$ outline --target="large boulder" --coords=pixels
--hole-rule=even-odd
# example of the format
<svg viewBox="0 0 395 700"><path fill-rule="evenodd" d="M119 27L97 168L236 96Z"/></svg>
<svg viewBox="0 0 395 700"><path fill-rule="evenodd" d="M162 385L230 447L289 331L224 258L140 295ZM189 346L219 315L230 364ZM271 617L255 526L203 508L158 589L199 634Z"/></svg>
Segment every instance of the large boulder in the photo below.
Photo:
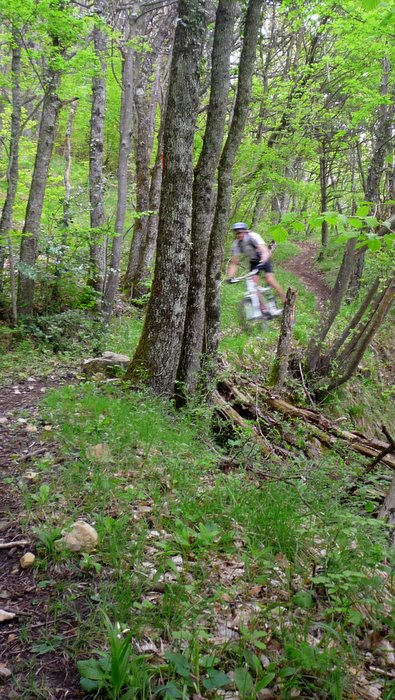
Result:
<svg viewBox="0 0 395 700"><path fill-rule="evenodd" d="M103 373L112 377L116 373L118 369L126 370L130 362L130 358L125 355L116 353L109 351L105 351L101 357L88 359L84 360L82 370L84 374L91 375L98 373Z"/></svg>

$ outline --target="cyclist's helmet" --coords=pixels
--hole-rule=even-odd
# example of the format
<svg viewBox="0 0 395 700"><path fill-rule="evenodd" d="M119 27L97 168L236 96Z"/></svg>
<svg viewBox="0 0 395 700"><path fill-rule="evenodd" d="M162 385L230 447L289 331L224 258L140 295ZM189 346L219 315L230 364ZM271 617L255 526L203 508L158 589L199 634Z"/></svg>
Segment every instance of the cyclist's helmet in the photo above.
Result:
<svg viewBox="0 0 395 700"><path fill-rule="evenodd" d="M234 224L233 223L232 229L235 231L244 230L248 230L248 227L246 223L242 222L238 222Z"/></svg>

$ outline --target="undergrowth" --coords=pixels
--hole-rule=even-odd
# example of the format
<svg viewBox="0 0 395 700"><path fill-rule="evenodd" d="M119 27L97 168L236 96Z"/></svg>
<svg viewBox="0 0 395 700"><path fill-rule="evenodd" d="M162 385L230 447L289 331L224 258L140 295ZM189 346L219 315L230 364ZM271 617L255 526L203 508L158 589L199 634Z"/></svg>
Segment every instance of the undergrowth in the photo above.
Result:
<svg viewBox="0 0 395 700"><path fill-rule="evenodd" d="M76 661L86 694L100 692L100 698L189 698L236 697L248 699L272 697L353 698L358 682L354 669L366 675L364 639L373 634L379 640L387 636L392 623L390 603L391 577L384 528L368 514L360 497L344 502L338 480L348 481L360 465L338 458L336 482L332 452L314 463L304 457L285 464L265 462L242 431L226 445L234 460L223 470L223 453L211 436L209 409L174 411L147 392L134 393L129 387L112 383L99 385L90 382L54 391L45 399L44 418L61 446L62 459L51 457L51 439L46 456L34 465L39 477L31 484L22 478L20 486L25 505L25 527L35 528L37 539L36 585L52 579L57 618L77 620L74 640L64 643L64 652ZM98 531L99 543L95 551L81 555L59 551L55 544L61 530L79 518L89 521ZM383 698L391 698L388 681L370 675L366 683L379 682ZM81 594L85 600L83 621L78 611ZM42 644L55 645L54 634ZM52 573L62 567L62 580ZM379 656L379 644L370 653Z"/></svg>

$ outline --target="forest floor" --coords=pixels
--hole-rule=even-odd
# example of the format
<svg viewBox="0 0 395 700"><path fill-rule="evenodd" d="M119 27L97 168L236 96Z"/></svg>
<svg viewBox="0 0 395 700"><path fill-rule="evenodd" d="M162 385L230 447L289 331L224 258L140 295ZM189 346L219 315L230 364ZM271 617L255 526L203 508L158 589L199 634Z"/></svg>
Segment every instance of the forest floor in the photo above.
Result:
<svg viewBox="0 0 395 700"><path fill-rule="evenodd" d="M316 243L305 240L297 244L300 250L300 254L290 258L282 263L282 267L286 270L297 276L301 280L308 290L313 292L316 296L317 306L319 310L323 309L330 295L331 291L321 271L316 266L318 247Z"/></svg>
<svg viewBox="0 0 395 700"><path fill-rule="evenodd" d="M262 482L250 467L260 465L260 454L252 453L248 435L233 436L231 467L221 467L221 453L212 442L206 416L175 416L143 394L131 395L115 383L78 382L79 377L54 356L50 367L22 365L2 389L0 400L0 608L16 616L0 623L0 700L79 700L89 696L81 687L76 661L108 652L111 629L103 625L103 614L126 623L133 634L133 667L141 685L136 697L252 699L305 698L391 699L395 658L389 638L389 610L392 580L387 560L382 556L382 538L366 507L375 507L374 497L363 495L349 508L340 493L361 469L361 460L354 455L328 452L312 462L297 457L294 464L261 464L269 480ZM63 528L80 516L97 527L100 544L96 551L81 557L55 551L54 542ZM315 267L317 248L308 242L300 245L301 253L283 265L313 291L321 308L330 293L322 274ZM302 446L306 438L303 426L291 421L289 429ZM87 455L91 446L104 446L104 460L92 461ZM28 551L37 555L33 567L22 569L19 558ZM107 685L100 698L119 698L107 677ZM143 677L141 663L150 677Z"/></svg>

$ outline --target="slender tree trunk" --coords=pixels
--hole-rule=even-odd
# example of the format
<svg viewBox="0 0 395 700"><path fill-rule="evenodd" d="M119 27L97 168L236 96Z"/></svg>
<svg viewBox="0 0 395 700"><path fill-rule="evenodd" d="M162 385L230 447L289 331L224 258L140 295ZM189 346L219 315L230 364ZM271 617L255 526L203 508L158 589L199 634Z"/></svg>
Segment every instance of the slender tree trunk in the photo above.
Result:
<svg viewBox="0 0 395 700"><path fill-rule="evenodd" d="M244 29L244 37L239 69L239 76L236 100L232 121L220 161L218 176L218 192L214 220L210 236L207 269L207 282L205 320L205 349L207 354L212 357L216 354L218 345L220 324L220 301L219 286L223 256L223 249L230 208L232 192L232 171L235 160L242 138L249 108L258 34L260 25L260 17L263 4L263 0L249 0Z"/></svg>
<svg viewBox="0 0 395 700"><path fill-rule="evenodd" d="M329 302L321 317L318 328L309 343L306 354L306 368L309 375L319 372L322 345L340 309L353 268L356 239L350 239L347 243L337 278L331 294Z"/></svg>
<svg viewBox="0 0 395 700"><path fill-rule="evenodd" d="M328 205L328 166L325 145L324 141L321 146L322 150L320 157L320 186L321 208L321 212L327 211ZM323 248L328 246L328 222L323 220L321 227L321 244Z"/></svg>
<svg viewBox="0 0 395 700"><path fill-rule="evenodd" d="M67 244L67 230L70 224L71 178L70 180L72 158L71 139L72 127L77 105L77 99L71 103L65 134L64 155L65 160L64 181L65 195L63 205L63 220L61 244L56 260L54 277L55 277L52 295L53 305L56 307L60 305L61 293L60 287L62 274L62 256Z"/></svg>
<svg viewBox="0 0 395 700"><path fill-rule="evenodd" d="M395 277L392 277L384 291L381 295L368 321L361 327L360 331L356 333L355 337L339 357L339 367L334 378L332 380L324 391L324 395L328 394L334 389L348 381L356 370L372 338L384 321L392 306L394 301L395 283Z"/></svg>
<svg viewBox="0 0 395 700"><path fill-rule="evenodd" d="M222 147L226 115L230 76L229 64L233 41L233 27L238 7L238 1L220 0L217 11L212 56L211 83L207 120L202 150L195 172L193 190L191 249L191 264L189 282L187 313L184 331L183 343L178 374L178 380L185 388L187 392L195 389L197 381L203 344L205 317L206 275L208 247L209 243L214 179Z"/></svg>
<svg viewBox="0 0 395 700"><path fill-rule="evenodd" d="M103 309L107 321L110 319L119 282L123 238L125 225L127 198L129 157L131 150L131 137L133 106L134 78L133 74L134 50L131 46L127 46L123 57L122 68L122 88L120 122L120 139L118 161L118 190L117 209L115 227L115 233L112 243L111 259L103 301ZM131 35L134 36L134 29L131 29Z"/></svg>
<svg viewBox="0 0 395 700"><path fill-rule="evenodd" d="M190 247L194 133L199 101L199 79L198 68L201 57L205 24L205 2L201 0L179 0L179 20L176 28L169 84L169 92L164 134L164 168L159 218L157 254L153 287L141 338L134 357L126 373L126 378L139 378L148 383L158 394L173 395L175 391L176 376L178 367L185 319L190 261Z"/></svg>
<svg viewBox="0 0 395 700"><path fill-rule="evenodd" d="M103 292L105 269L105 245L103 239L103 226L105 222L104 193L103 166L104 131L106 85L106 63L105 59L107 48L107 37L98 24L94 24L93 33L94 48L100 65L100 73L93 78L92 85L92 102L90 128L89 172L90 224L91 229L90 258L90 284L99 293ZM95 14L100 21L105 15L107 5L106 0L95 0L94 6Z"/></svg>
<svg viewBox="0 0 395 700"><path fill-rule="evenodd" d="M276 354L275 366L271 378L271 382L274 386L277 392L281 391L285 382L288 370L289 360L292 349L292 335L295 322L295 318L297 291L289 287L286 296L286 301L284 305L283 315L281 325Z"/></svg>
<svg viewBox="0 0 395 700"><path fill-rule="evenodd" d="M391 134L395 106L394 99L393 93L391 105L386 103L381 105L378 123L373 138L373 151L364 189L366 201L373 203L373 211L379 205L380 197L380 183L384 170L386 157L391 139ZM348 293L349 297L353 298L359 290L363 274L366 250L366 247L362 247L355 252L354 266L350 281ZM385 58L382 63L383 67L381 90L381 95L385 96L389 94L388 82L390 67L389 61Z"/></svg>
<svg viewBox="0 0 395 700"><path fill-rule="evenodd" d="M44 97L38 139L37 150L27 206L20 252L18 296L18 316L29 316L33 314L35 285L35 267L37 255L40 225L48 173L55 135L55 129L58 115L61 104L57 92L60 82L61 72L49 68L49 79Z"/></svg>
<svg viewBox="0 0 395 700"><path fill-rule="evenodd" d="M7 176L7 190L0 221L0 306L3 289L3 281L4 261L12 245L10 240L8 243L8 252L7 249L8 233L12 227L14 204L17 190L19 163L19 147L21 120L22 92L20 87L21 65L21 42L15 31L13 37L12 59L11 63L12 83L12 106L11 129L9 149L9 160ZM14 323L16 323L16 317L14 317ZM14 283L13 278L10 282Z"/></svg>

